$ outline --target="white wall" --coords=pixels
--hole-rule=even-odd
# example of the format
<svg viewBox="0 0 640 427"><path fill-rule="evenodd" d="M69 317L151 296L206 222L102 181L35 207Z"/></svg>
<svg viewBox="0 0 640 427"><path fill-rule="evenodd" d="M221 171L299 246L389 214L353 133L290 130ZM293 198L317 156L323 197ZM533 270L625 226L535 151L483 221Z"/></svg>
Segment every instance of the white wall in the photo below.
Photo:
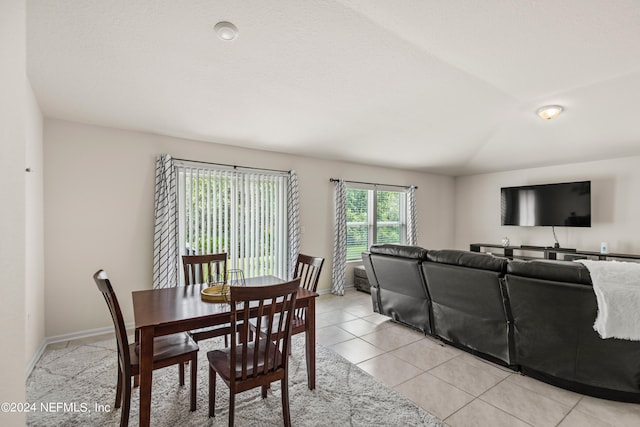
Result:
<svg viewBox="0 0 640 427"><path fill-rule="evenodd" d="M592 228L555 227L560 246L598 252L601 241L609 242L609 252L630 253L640 253L640 156L623 158L497 173L458 177L455 184L456 213L455 222L456 226L455 241L456 248L468 250L470 243L499 243L503 236L508 236L512 245L528 244L552 247L554 241L551 227L517 227L500 225L500 187L590 180L592 192Z"/></svg>
<svg viewBox="0 0 640 427"><path fill-rule="evenodd" d="M260 151L47 119L44 128L46 297L46 337L110 326L107 309L91 278L96 269L104 268L110 276L119 296L126 322L132 322L131 290L150 289L152 274L153 209L155 156L160 153L167 153L179 158L284 170L294 169L298 172L300 195L300 225L306 229L301 241L301 251L326 258L318 290L330 289L332 260L334 207L331 177L401 185L417 185L418 228L420 245L435 248L449 247L453 244L454 178L447 177Z"/></svg>
<svg viewBox="0 0 640 427"><path fill-rule="evenodd" d="M0 70L0 144L2 151L0 158L0 276L0 341L4 349L0 352L0 364L3 368L0 378L0 402L25 402L25 370L44 337L43 330L42 293L35 295L43 287L42 230L42 197L40 152L42 145L40 131L42 119L26 75L26 44L25 40L26 20L25 2L18 0L0 1L0 56L2 63ZM4 426L25 425L25 416L21 413L0 413L0 424ZM33 176L26 172L27 160L32 161L33 166L40 169L39 174ZM27 322L27 313L33 309L40 310Z"/></svg>
<svg viewBox="0 0 640 427"><path fill-rule="evenodd" d="M25 257L26 341L26 356L29 363L36 362L32 359L41 351L45 334L44 326L45 322L44 297L45 293L44 284L44 245L43 192L43 139L42 132L43 118L30 85L28 85L26 104L27 112L25 168L29 168L31 172L25 173L25 191L26 195L25 206Z"/></svg>

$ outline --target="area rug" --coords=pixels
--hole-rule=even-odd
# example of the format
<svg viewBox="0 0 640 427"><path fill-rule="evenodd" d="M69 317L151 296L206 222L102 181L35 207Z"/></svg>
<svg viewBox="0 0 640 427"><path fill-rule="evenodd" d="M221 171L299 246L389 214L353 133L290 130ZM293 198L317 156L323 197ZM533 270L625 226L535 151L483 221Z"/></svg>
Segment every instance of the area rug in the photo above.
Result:
<svg viewBox="0 0 640 427"><path fill-rule="evenodd" d="M392 389L380 382L329 349L318 344L316 390L310 391L307 385L303 335L294 336L289 376L291 418L294 426L445 426L441 422ZM93 343L46 350L27 381L27 400L34 410L27 414L27 426L100 426L119 425L121 411L113 409L117 368L115 339L109 339ZM189 387L187 370L187 381L184 387L179 387L177 366L154 371L151 425L164 427L185 426L228 426L228 389L223 382L218 381L216 393L216 417L208 418L208 373L206 351L223 346L219 340L208 340L200 343L198 374L197 411L189 412ZM279 382L273 384L266 399L262 399L259 388L236 395L235 422L236 426L283 426L280 387ZM138 425L139 389L133 390L129 425Z"/></svg>

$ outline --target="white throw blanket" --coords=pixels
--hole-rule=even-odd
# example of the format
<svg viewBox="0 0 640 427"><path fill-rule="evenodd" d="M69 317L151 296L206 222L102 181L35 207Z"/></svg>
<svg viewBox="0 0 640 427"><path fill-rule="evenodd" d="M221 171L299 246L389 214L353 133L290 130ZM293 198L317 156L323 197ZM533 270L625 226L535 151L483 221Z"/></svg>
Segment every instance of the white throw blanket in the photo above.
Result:
<svg viewBox="0 0 640 427"><path fill-rule="evenodd" d="M593 328L599 333L602 338L616 338L630 340L640 340L640 263L611 261L577 260L588 268L592 281L598 307L598 312Z"/></svg>

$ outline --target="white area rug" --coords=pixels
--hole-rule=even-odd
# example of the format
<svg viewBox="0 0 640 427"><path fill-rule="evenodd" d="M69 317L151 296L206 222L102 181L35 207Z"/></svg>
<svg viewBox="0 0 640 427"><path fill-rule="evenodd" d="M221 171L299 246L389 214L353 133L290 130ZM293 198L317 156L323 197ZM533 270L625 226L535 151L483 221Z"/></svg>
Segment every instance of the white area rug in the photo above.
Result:
<svg viewBox="0 0 640 427"><path fill-rule="evenodd" d="M444 424L402 396L330 350L318 345L316 390L310 391L307 386L303 335L298 335L293 338L293 354L290 360L290 404L293 426L444 426ZM27 381L27 401L35 406L36 411L28 413L27 424L31 426L100 426L119 425L121 411L113 409L115 394L117 361L115 339L110 339L93 343L46 350ZM186 373L187 381L184 387L180 387L178 381L178 368L174 366L155 371L152 395L152 426L228 426L228 389L222 381L218 381L216 393L216 418L208 418L208 372L206 351L222 346L221 341L209 340L199 343L197 411L189 412L189 397L188 368ZM236 395L235 421L237 426L283 426L280 387L279 382L273 384L266 399L261 398L259 388ZM139 389L133 389L129 425L138 426ZM106 412L96 411L96 405L103 408L108 405L110 410Z"/></svg>

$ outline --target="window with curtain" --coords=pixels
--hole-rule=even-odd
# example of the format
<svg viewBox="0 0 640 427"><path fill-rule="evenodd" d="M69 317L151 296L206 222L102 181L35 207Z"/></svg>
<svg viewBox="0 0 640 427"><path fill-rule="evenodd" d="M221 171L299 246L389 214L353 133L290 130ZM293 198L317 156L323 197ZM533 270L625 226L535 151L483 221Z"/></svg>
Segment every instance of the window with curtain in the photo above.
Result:
<svg viewBox="0 0 640 427"><path fill-rule="evenodd" d="M229 269L242 269L245 277L271 275L286 278L289 254L287 208L289 173L254 170L243 170L237 168L186 162L177 162L178 230L179 255L188 255L228 252Z"/></svg>
<svg viewBox="0 0 640 427"><path fill-rule="evenodd" d="M407 199L406 190L399 191L376 186L371 187L352 185L347 188L346 192L347 250L347 260L360 260L362 252L367 250L372 244L383 243L407 244Z"/></svg>

